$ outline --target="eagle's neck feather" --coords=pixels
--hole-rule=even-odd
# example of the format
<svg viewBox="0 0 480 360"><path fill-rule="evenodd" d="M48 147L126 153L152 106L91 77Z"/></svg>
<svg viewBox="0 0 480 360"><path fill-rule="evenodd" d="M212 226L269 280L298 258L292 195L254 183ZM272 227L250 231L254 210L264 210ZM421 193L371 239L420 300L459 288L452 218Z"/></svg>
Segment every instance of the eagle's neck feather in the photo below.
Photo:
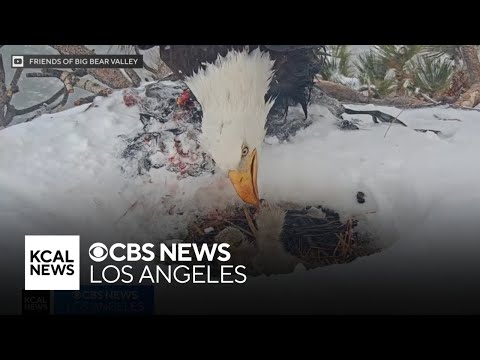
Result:
<svg viewBox="0 0 480 360"><path fill-rule="evenodd" d="M195 96L202 107L203 114L202 127L202 142L209 151L218 165L226 170L234 168L240 159L242 145L246 145L259 151L265 135L265 123L269 112L273 104L272 100L265 101L265 96L269 89L273 74L273 63L268 54L256 49L252 52L242 51L231 51L224 57L219 56L213 64L208 64L192 76L186 79L186 83Z"/></svg>

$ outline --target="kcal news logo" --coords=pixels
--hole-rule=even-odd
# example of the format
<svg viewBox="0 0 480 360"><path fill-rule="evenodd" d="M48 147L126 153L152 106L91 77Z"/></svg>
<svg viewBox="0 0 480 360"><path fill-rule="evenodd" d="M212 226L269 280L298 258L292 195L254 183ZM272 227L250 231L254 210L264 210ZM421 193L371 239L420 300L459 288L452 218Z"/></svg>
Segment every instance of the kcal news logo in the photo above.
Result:
<svg viewBox="0 0 480 360"><path fill-rule="evenodd" d="M25 236L25 290L80 290L80 272L79 268L80 256L80 243L79 236Z"/></svg>

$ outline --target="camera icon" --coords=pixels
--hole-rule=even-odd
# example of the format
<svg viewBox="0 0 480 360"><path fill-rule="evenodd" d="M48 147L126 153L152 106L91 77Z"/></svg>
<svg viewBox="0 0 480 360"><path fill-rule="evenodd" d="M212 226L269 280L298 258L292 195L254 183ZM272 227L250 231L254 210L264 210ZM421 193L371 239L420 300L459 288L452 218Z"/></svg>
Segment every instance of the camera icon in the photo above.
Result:
<svg viewBox="0 0 480 360"><path fill-rule="evenodd" d="M23 68L24 66L24 56L12 56L12 68Z"/></svg>

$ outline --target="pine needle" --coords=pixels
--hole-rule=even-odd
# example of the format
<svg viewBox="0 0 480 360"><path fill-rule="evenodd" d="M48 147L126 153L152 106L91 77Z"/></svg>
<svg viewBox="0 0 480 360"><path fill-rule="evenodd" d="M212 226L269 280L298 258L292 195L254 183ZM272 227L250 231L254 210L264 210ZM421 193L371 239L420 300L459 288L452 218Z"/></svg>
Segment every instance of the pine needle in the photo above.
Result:
<svg viewBox="0 0 480 360"><path fill-rule="evenodd" d="M119 223L133 208L135 208L138 203L138 200L136 201L125 211L121 217L119 217L115 223L115 225Z"/></svg>
<svg viewBox="0 0 480 360"><path fill-rule="evenodd" d="M238 226L232 222L228 220L226 220L224 221L233 227L243 232L251 237L255 237L252 233L244 229L239 226Z"/></svg>
<svg viewBox="0 0 480 360"><path fill-rule="evenodd" d="M255 226L248 210L246 207L243 207L243 210L249 226L252 232L256 239L257 235L257 230Z"/></svg>

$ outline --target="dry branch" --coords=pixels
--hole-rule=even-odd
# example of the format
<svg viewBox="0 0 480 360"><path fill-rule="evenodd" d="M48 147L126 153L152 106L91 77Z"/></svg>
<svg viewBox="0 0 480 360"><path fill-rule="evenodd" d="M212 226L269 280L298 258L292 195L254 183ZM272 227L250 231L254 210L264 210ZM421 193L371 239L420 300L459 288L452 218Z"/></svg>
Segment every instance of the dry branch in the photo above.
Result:
<svg viewBox="0 0 480 360"><path fill-rule="evenodd" d="M14 106L9 103L8 103L5 105L6 109L4 119L4 126L5 126L9 125L12 121L15 115L15 110Z"/></svg>
<svg viewBox="0 0 480 360"><path fill-rule="evenodd" d="M58 78L63 82L65 87L69 92L69 93L73 92L73 88L77 87L101 96L106 96L112 93L112 89L109 88L95 82L74 75L75 73L68 72L55 69L42 69L42 73L30 73L25 76L30 77L54 77Z"/></svg>
<svg viewBox="0 0 480 360"><path fill-rule="evenodd" d="M56 106L54 107L57 108L61 108L65 106L68 101L69 93L65 87L64 91L64 95L61 102Z"/></svg>
<svg viewBox="0 0 480 360"><path fill-rule="evenodd" d="M5 106L8 102L8 99L6 95L5 77L5 73L3 65L3 58L1 54L0 55L0 127L6 126L5 119Z"/></svg>
<svg viewBox="0 0 480 360"><path fill-rule="evenodd" d="M464 45L460 47L462 55L466 65L470 86L480 82L480 61L478 55L478 50L477 45Z"/></svg>
<svg viewBox="0 0 480 360"><path fill-rule="evenodd" d="M75 101L74 104L76 106L78 106L89 103L92 103L96 97L96 95L90 95L92 96L83 97Z"/></svg>
<svg viewBox="0 0 480 360"><path fill-rule="evenodd" d="M132 82L133 86L136 87L140 86L141 81L140 76L136 73L134 69L130 68L125 68L124 70L125 72L129 77Z"/></svg>
<svg viewBox="0 0 480 360"><path fill-rule="evenodd" d="M464 93L460 96L455 105L462 107L468 107L473 108L479 104L480 102L480 82L475 84L474 84Z"/></svg>
<svg viewBox="0 0 480 360"><path fill-rule="evenodd" d="M53 103L65 92L64 87L63 86L60 90L55 93L52 97L45 101L29 107L28 108L20 109L16 109L15 112L15 116L27 114L31 112L35 111L41 108L45 105L49 105Z"/></svg>
<svg viewBox="0 0 480 360"><path fill-rule="evenodd" d="M477 45L464 45L460 47L462 55L466 65L469 81L470 88L459 97L455 104L455 105L463 107L469 107L473 108L477 106L480 102L480 60L478 56L478 49Z"/></svg>
<svg viewBox="0 0 480 360"><path fill-rule="evenodd" d="M421 92L419 92L419 95L425 99L427 101L435 105L437 105L441 103L442 102L436 101L430 97L426 94Z"/></svg>
<svg viewBox="0 0 480 360"><path fill-rule="evenodd" d="M14 106L10 104L12 98L14 94L18 92L18 82L23 71L22 67L17 69L16 70L10 84L9 88L7 88L6 84L5 69L4 71L3 58L0 53L0 127L6 126L10 124L16 114L16 110Z"/></svg>
<svg viewBox="0 0 480 360"><path fill-rule="evenodd" d="M18 82L20 78L23 71L23 68L17 68L15 72L11 82L10 85L11 88L16 87L18 86Z"/></svg>
<svg viewBox="0 0 480 360"><path fill-rule="evenodd" d="M87 73L99 81L111 88L116 89L121 89L133 86L131 85L138 86L140 83L140 78L127 79L120 69L108 68L87 68ZM95 55L95 52L82 45L49 45L63 55ZM134 84L138 81L138 85ZM127 75L130 72L126 71Z"/></svg>
<svg viewBox="0 0 480 360"><path fill-rule="evenodd" d="M5 86L6 82L5 77L5 72L3 64L3 58L1 54L0 55L0 91L4 91L6 90Z"/></svg>
<svg viewBox="0 0 480 360"><path fill-rule="evenodd" d="M371 104L407 108L412 108L428 106L432 106L433 105L412 97L396 97L380 99L377 99L366 96L357 91L346 86L328 81L321 80L317 80L315 85L329 96L343 103L356 104Z"/></svg>
<svg viewBox="0 0 480 360"><path fill-rule="evenodd" d="M88 73L82 69L74 70L73 72L63 71L56 69L42 69L41 73L30 73L26 74L26 77L34 78L37 77L55 77L62 81L64 86L49 99L45 101L27 108L18 110L13 108L13 116L26 114L40 109L45 106L51 105L59 98L63 95L62 100L50 109L56 109L65 106L68 101L69 94L73 92L75 86L96 94L91 97L93 102L94 96L106 96L112 92L112 89L104 86L93 81L81 78ZM31 121L36 117L34 116L26 121Z"/></svg>
<svg viewBox="0 0 480 360"><path fill-rule="evenodd" d="M106 96L112 93L112 89L106 87L102 85L86 79L74 77L74 86L81 88L85 90L101 96Z"/></svg>

